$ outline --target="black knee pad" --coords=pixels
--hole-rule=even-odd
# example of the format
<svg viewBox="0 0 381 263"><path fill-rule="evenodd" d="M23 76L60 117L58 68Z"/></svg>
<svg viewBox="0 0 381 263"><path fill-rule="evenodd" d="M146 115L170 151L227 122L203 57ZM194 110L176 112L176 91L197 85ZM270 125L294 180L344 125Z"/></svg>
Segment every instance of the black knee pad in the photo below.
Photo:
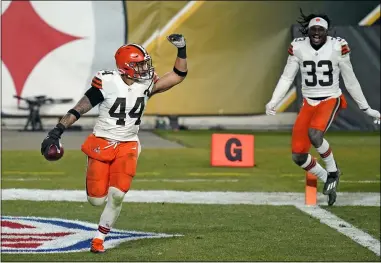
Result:
<svg viewBox="0 0 381 263"><path fill-rule="evenodd" d="M301 166L306 163L308 156L308 154L306 153L293 153L292 156L293 161L299 166Z"/></svg>
<svg viewBox="0 0 381 263"><path fill-rule="evenodd" d="M317 148L321 146L323 142L324 132L322 131L311 128L309 128L308 133L309 138L312 144L315 148Z"/></svg>

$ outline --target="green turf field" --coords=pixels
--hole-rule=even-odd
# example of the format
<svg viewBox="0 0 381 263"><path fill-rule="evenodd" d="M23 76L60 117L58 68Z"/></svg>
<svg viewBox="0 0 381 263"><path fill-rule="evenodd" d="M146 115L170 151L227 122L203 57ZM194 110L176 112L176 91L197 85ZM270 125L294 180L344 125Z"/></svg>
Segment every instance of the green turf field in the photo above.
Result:
<svg viewBox="0 0 381 263"><path fill-rule="evenodd" d="M88 253L82 253L43 255L1 255L4 261L12 260L17 261L38 261L42 260L52 262L56 260L101 261L227 261L332 261L338 259L342 261L374 261L378 258L370 251L360 246L344 236L304 214L293 207L279 207L240 205L231 206L217 205L137 204L124 204L119 220L115 227L119 229L131 229L139 231L146 231L170 233L174 234L181 233L183 237L126 242L117 248L109 250L106 255L95 255ZM20 215L55 217L60 214L67 219L78 219L86 221L97 221L102 209L92 207L88 204L61 202L36 203L32 202L6 201L2 204L7 214L15 216ZM380 208L373 208L366 211L351 207L351 211L357 218L360 211L363 216L369 217L368 224L375 228L379 221L372 216L380 212Z"/></svg>
<svg viewBox="0 0 381 263"><path fill-rule="evenodd" d="M137 174L132 189L148 189L199 190L208 191L212 190L249 191L281 191L304 192L304 171L292 162L290 151L290 133L278 133L272 134L261 132L255 133L255 152L256 168L223 168L210 166L210 131L186 131L184 132L156 132L163 137L180 142L191 148L175 149L143 149L139 161ZM48 162L43 159L38 149L34 151L3 151L2 182L3 188L7 188L74 189L84 189L84 174L87 160L81 151L66 151L65 157L58 162ZM380 192L380 138L378 133L367 135L361 134L351 135L340 133L328 136L336 159L344 174L340 186L340 191L353 191ZM185 182L170 181L175 180L184 180Z"/></svg>
<svg viewBox="0 0 381 263"><path fill-rule="evenodd" d="M187 261L367 261L379 261L380 257L324 224L291 206L174 204L125 203L120 218L115 227L120 229L184 235L179 237L126 242L102 255L94 255L87 253L21 255L2 254L2 261ZM281 133L255 132L255 158L257 166L253 168L221 168L211 167L209 163L211 131L182 131L178 132L159 131L155 132L165 138L179 142L188 147L181 149L143 149L139 160L138 171L132 186L133 190L227 191L296 192L304 192L304 172L292 162L290 151L290 136L289 132ZM84 175L86 163L85 156L79 151L66 151L64 158L57 162L46 162L36 148L36 151L2 151L2 188L63 189L84 191L85 181ZM338 133L330 132L327 137L337 161L344 173L338 190L345 192L380 192L380 133ZM2 201L2 215L56 217L81 220L97 224L102 208L84 203L62 202ZM334 206L326 209L380 241L380 207ZM319 182L319 192L323 185Z"/></svg>

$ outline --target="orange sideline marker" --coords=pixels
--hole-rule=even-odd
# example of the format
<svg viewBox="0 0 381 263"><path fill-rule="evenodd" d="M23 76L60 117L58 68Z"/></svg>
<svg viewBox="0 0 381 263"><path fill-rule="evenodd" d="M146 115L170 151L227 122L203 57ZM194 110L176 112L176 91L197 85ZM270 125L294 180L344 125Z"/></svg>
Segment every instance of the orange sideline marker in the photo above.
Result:
<svg viewBox="0 0 381 263"><path fill-rule="evenodd" d="M317 177L314 175L308 172L306 172L306 177L305 196L305 204L308 205L316 205L317 203Z"/></svg>
<svg viewBox="0 0 381 263"><path fill-rule="evenodd" d="M211 166L237 167L252 167L255 165L254 156L254 135L232 134L212 134L211 149Z"/></svg>

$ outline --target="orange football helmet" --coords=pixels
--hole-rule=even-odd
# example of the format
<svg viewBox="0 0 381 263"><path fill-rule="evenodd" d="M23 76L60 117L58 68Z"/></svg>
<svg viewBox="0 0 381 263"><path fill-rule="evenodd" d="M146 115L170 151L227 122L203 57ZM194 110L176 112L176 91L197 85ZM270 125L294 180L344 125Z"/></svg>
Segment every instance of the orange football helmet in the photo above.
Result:
<svg viewBox="0 0 381 263"><path fill-rule="evenodd" d="M141 46L137 44L129 44L121 46L116 52L115 55L116 65L120 73L121 74L126 75L130 78L136 80L151 80L154 76L154 68L152 65L152 60L150 56L145 49Z"/></svg>

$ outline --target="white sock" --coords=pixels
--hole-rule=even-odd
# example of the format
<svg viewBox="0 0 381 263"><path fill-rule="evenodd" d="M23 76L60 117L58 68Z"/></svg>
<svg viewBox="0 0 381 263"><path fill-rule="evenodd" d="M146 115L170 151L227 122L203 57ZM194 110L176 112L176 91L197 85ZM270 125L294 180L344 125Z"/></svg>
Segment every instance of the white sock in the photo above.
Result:
<svg viewBox="0 0 381 263"><path fill-rule="evenodd" d="M108 233L109 233L110 229L111 228L102 227L104 226L99 225L98 228L95 238L102 239L103 241Z"/></svg>
<svg viewBox="0 0 381 263"><path fill-rule="evenodd" d="M336 163L334 159L334 157L328 142L324 139L323 138L323 142L321 146L317 148L316 149L325 163L327 171L330 172L336 172L337 170Z"/></svg>
<svg viewBox="0 0 381 263"><path fill-rule="evenodd" d="M110 186L109 190L107 203L101 215L98 229L97 233L95 237L104 240L106 236L118 218L122 208L122 203L125 193L124 193L118 189Z"/></svg>
<svg viewBox="0 0 381 263"><path fill-rule="evenodd" d="M307 160L301 167L305 170L315 175L316 176L325 183L327 179L327 171L309 154Z"/></svg>

